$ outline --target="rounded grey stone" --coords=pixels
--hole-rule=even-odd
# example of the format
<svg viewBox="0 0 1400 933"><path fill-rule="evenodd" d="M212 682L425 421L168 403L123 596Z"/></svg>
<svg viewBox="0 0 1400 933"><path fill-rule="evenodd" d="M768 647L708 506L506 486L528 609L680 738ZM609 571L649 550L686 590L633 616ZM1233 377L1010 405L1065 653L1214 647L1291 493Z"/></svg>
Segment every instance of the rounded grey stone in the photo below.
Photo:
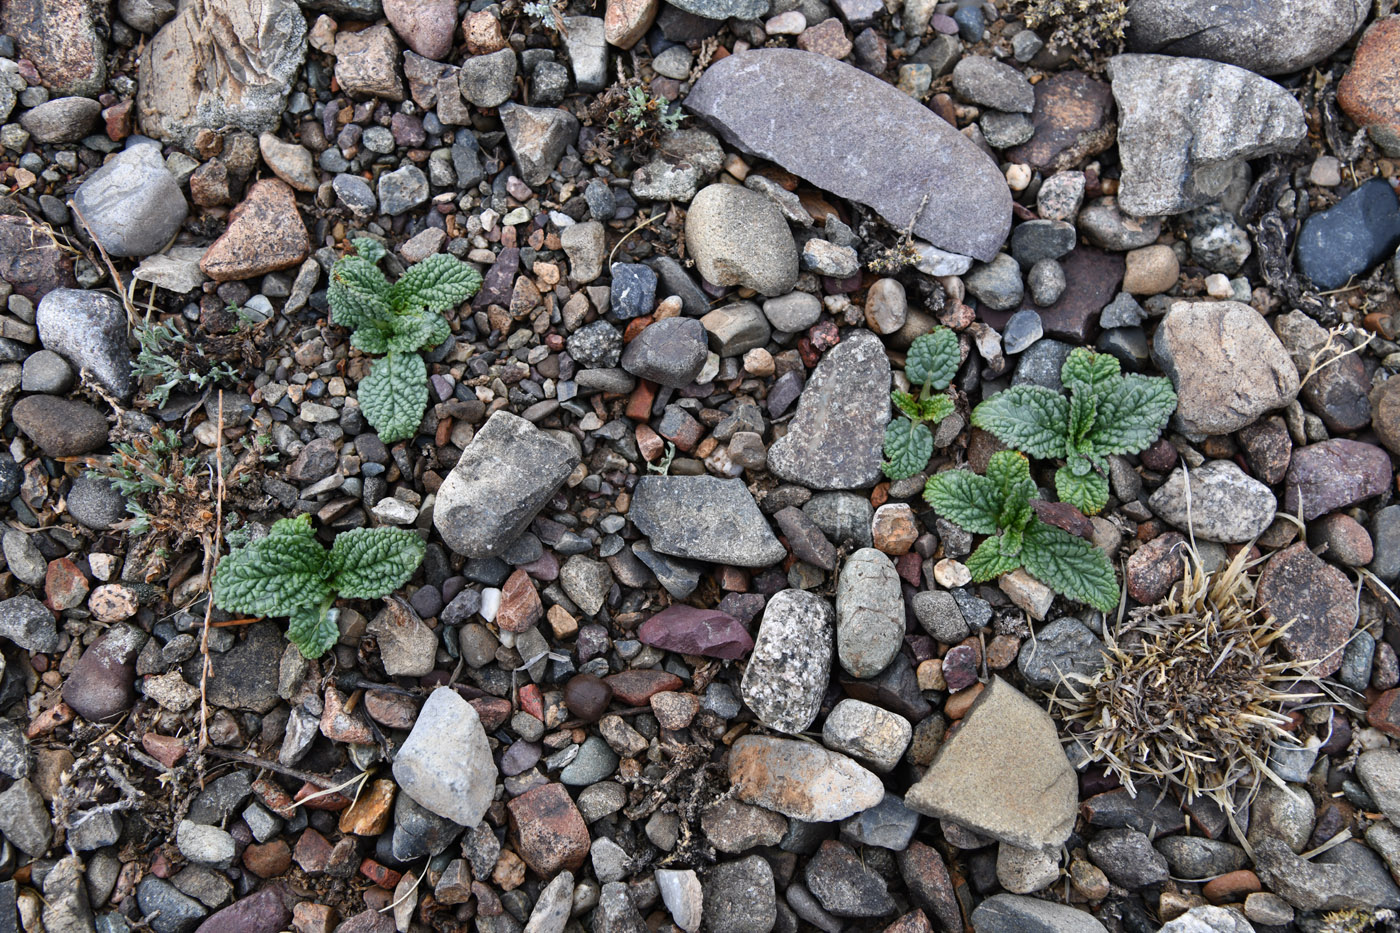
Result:
<svg viewBox="0 0 1400 933"><path fill-rule="evenodd" d="M188 205L178 183L168 170L157 145L148 142L133 145L114 156L85 180L74 195L74 204L94 236L112 257L143 257L159 251L178 231L188 212Z"/></svg>
<svg viewBox="0 0 1400 933"><path fill-rule="evenodd" d="M841 571L836 592L836 628L838 657L843 668L855 678L873 677L887 666L902 643L904 631L904 610L900 579L890 558L876 548L864 548L852 554Z"/></svg>
<svg viewBox="0 0 1400 933"><path fill-rule="evenodd" d="M813 593L789 588L776 594L768 601L741 685L742 699L765 725L781 732L800 733L809 727L819 711L830 673L835 612L827 601Z"/></svg>

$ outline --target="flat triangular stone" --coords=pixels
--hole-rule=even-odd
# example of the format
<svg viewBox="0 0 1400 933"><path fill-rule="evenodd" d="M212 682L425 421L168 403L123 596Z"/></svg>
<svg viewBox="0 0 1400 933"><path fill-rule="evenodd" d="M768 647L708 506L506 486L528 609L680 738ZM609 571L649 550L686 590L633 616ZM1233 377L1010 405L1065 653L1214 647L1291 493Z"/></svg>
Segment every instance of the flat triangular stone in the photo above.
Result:
<svg viewBox="0 0 1400 933"><path fill-rule="evenodd" d="M980 834L1027 849L1061 845L1070 835L1077 815L1078 782L1060 743L1054 722L1044 709L1000 678L994 677L971 707L956 732L943 744L922 780L907 792L905 806L926 815L950 820Z"/></svg>

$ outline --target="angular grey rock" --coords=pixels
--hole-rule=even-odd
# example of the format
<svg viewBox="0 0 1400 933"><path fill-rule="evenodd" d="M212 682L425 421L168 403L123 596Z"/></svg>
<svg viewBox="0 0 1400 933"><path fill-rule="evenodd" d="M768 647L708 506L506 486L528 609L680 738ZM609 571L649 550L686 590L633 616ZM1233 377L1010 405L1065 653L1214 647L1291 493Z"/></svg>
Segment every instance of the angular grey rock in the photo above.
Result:
<svg viewBox="0 0 1400 933"><path fill-rule="evenodd" d="M1130 890L1165 881L1169 874L1167 859L1152 847L1151 839L1145 834L1130 828L1101 829L1088 844L1089 859L1105 873L1112 882Z"/></svg>
<svg viewBox="0 0 1400 933"><path fill-rule="evenodd" d="M552 879L539 894L523 933L562 933L570 917L574 892L574 875L566 869Z"/></svg>
<svg viewBox="0 0 1400 933"><path fill-rule="evenodd" d="M1392 824L1400 825L1400 752L1388 749L1374 749L1365 752L1358 758L1355 769L1356 775L1368 793Z"/></svg>
<svg viewBox="0 0 1400 933"><path fill-rule="evenodd" d="M1185 468L1178 468L1148 500L1149 507L1167 522L1185 531L1189 526L1200 539L1222 543L1245 543L1263 533L1274 519L1278 502L1269 487L1244 473L1233 461L1215 459L1189 472L1189 493Z"/></svg>
<svg viewBox="0 0 1400 933"><path fill-rule="evenodd" d="M1285 74L1303 69L1330 56L1366 22L1373 0L1238 0L1224 5L1217 0L1130 0L1127 16L1127 37L1132 51L1203 58L1228 63L1266 75Z"/></svg>
<svg viewBox="0 0 1400 933"><path fill-rule="evenodd" d="M730 18L745 19L757 19L769 11L772 0L681 0L671 4L679 9L703 18L715 20L725 20Z"/></svg>
<svg viewBox="0 0 1400 933"><path fill-rule="evenodd" d="M842 823L842 836L860 845L870 845L901 852L907 848L918 826L920 816L906 807L897 795L886 793L879 804L849 818Z"/></svg>
<svg viewBox="0 0 1400 933"><path fill-rule="evenodd" d="M876 548L863 548L850 555L841 571L836 592L836 627L837 655L842 667L855 678L872 678L886 667L898 651L903 641L905 612L900 579L890 558Z"/></svg>
<svg viewBox="0 0 1400 933"><path fill-rule="evenodd" d="M1172 421L1187 432L1214 435L1231 433L1253 423L1264 413L1288 406L1299 394L1299 375L1290 355L1263 317L1253 307L1237 302L1173 302L1154 335L1152 359L1173 382L1180 403Z"/></svg>
<svg viewBox="0 0 1400 933"><path fill-rule="evenodd" d="M52 840L53 828L47 807L37 788L26 778L13 783L7 790L0 794L0 831L10 843L30 856L40 856L47 850Z"/></svg>
<svg viewBox="0 0 1400 933"><path fill-rule="evenodd" d="M188 207L179 185L167 169L158 146L148 142L131 146L119 153L85 179L74 195L74 204L96 239L110 255L118 257L143 257L158 251L175 235L187 214Z"/></svg>
<svg viewBox="0 0 1400 933"><path fill-rule="evenodd" d="M622 368L640 378L674 388L684 388L692 383L703 367L708 356L707 335L704 326L696 318L676 317L654 322L642 330L627 346L621 357Z"/></svg>
<svg viewBox="0 0 1400 933"><path fill-rule="evenodd" d="M1106 928L1089 913L1069 906L1026 896L1002 893L986 899L973 912L971 920L976 933L1107 933Z"/></svg>
<svg viewBox="0 0 1400 933"><path fill-rule="evenodd" d="M954 595L944 590L926 590L916 594L913 600L913 608L918 621L931 636L943 644L957 645L969 634L969 627Z"/></svg>
<svg viewBox="0 0 1400 933"><path fill-rule="evenodd" d="M756 854L737 861L718 864L711 868L704 886L703 915L708 933L768 933L775 925L778 912L773 872L767 860Z"/></svg>
<svg viewBox="0 0 1400 933"><path fill-rule="evenodd" d="M1018 656L1018 668L1028 684L1043 690L1051 689L1063 679L1072 685L1078 682L1077 678L1088 677L1104 667L1104 643L1078 619L1065 617L1044 626L1035 637L1024 642Z"/></svg>
<svg viewBox="0 0 1400 933"><path fill-rule="evenodd" d="M716 308L699 319L706 332L709 348L722 358L740 356L752 349L766 346L772 334L771 329L764 314L754 302L739 301Z"/></svg>
<svg viewBox="0 0 1400 933"><path fill-rule="evenodd" d="M968 102L1008 113L1030 113L1034 110L1035 100L1034 89L1022 72L991 57L978 55L963 57L952 70L953 85L959 97Z"/></svg>
<svg viewBox="0 0 1400 933"><path fill-rule="evenodd" d="M470 56L464 60L457 75L462 97L474 105L485 108L497 107L509 100L514 89L517 66L515 51L510 46L492 53Z"/></svg>
<svg viewBox="0 0 1400 933"><path fill-rule="evenodd" d="M1243 848L1221 840L1211 839L1201 836L1172 835L1159 838L1155 844L1156 849L1165 857L1173 875L1183 878L1197 879L1208 878L1247 867L1249 859Z"/></svg>
<svg viewBox="0 0 1400 933"><path fill-rule="evenodd" d="M729 755L729 777L737 799L775 811L795 820L806 822L832 822L842 820L879 804L884 795L884 787L879 777L846 756L807 741L746 734L734 742Z"/></svg>
<svg viewBox="0 0 1400 933"><path fill-rule="evenodd" d="M847 698L838 703L827 717L822 730L822 741L829 748L851 756L879 773L887 773L897 765L912 739L912 726L907 719L885 709L863 701Z"/></svg>
<svg viewBox="0 0 1400 933"><path fill-rule="evenodd" d="M393 216L398 216L426 202L430 194L430 186L427 178L418 166L406 164L396 170L384 173L379 177L377 190L379 206L383 213Z"/></svg>
<svg viewBox="0 0 1400 933"><path fill-rule="evenodd" d="M1311 861L1300 858L1283 842L1275 838L1263 838L1254 843L1255 869L1264 885L1299 910L1330 911L1357 908L1372 910L1379 908L1400 909L1400 892L1377 856L1362 842L1352 840L1324 853Z"/></svg>
<svg viewBox="0 0 1400 933"><path fill-rule="evenodd" d="M161 28L140 60L136 112L143 133L189 147L197 130L233 127L255 134L275 130L307 53L307 24L299 6L292 0L184 0L175 18Z"/></svg>
<svg viewBox="0 0 1400 933"><path fill-rule="evenodd" d="M1162 926L1158 933L1256 933L1253 925L1237 911L1213 906L1198 906L1175 918Z"/></svg>
<svg viewBox="0 0 1400 933"><path fill-rule="evenodd" d="M776 594L768 600L741 685L741 697L765 726L787 733L800 733L810 726L819 711L830 673L835 614L830 604L817 594L789 588Z"/></svg>
<svg viewBox="0 0 1400 933"><path fill-rule="evenodd" d="M209 913L201 902L183 893L171 883L154 875L147 875L137 886L137 903L155 933L191 933Z"/></svg>
<svg viewBox="0 0 1400 933"><path fill-rule="evenodd" d="M920 813L952 821L979 834L1028 849L1060 845L1070 836L1078 810L1078 781L1059 741L1056 725L1045 710L999 677L994 677L964 716L960 729L941 746L921 781L907 792L904 804Z"/></svg>
<svg viewBox="0 0 1400 933"><path fill-rule="evenodd" d="M1181 213L1220 197L1232 180L1235 165L1242 160L1292 150L1308 133L1301 106L1286 89L1245 69L1203 59L1127 54L1110 59L1108 69L1119 110L1118 145L1123 168L1118 199L1124 211L1140 217Z"/></svg>
<svg viewBox="0 0 1400 933"><path fill-rule="evenodd" d="M581 92L595 92L601 90L608 82L608 46L605 36L604 20L599 17L571 16L564 19L566 30L564 39L577 90Z"/></svg>
<svg viewBox="0 0 1400 933"><path fill-rule="evenodd" d="M124 308L115 297L104 292L61 288L49 292L39 304L35 320L40 340L45 348L61 355L79 371L88 371L103 389L119 399L129 399L134 389L130 352L127 342L127 318Z"/></svg>
<svg viewBox="0 0 1400 933"><path fill-rule="evenodd" d="M176 834L176 844L181 854L192 863L217 868L226 868L230 866L235 856L235 845L233 837L227 832L215 826L195 823L185 818L178 824Z"/></svg>
<svg viewBox="0 0 1400 933"><path fill-rule="evenodd" d="M425 809L469 828L478 824L493 800L498 771L476 710L451 688L440 688L429 695L409 735L395 757L392 770L394 778L402 790Z"/></svg>
<svg viewBox="0 0 1400 933"><path fill-rule="evenodd" d="M523 179L529 185L540 185L548 179L567 146L577 138L579 127L577 118L562 109L525 107L511 102L500 107L498 112Z"/></svg>
<svg viewBox="0 0 1400 933"><path fill-rule="evenodd" d="M713 285L750 287L767 296L783 295L792 290L798 275L798 255L795 242L784 218L773 201L760 193L733 185L714 184L703 189L693 198L686 219L686 245L700 275Z"/></svg>
<svg viewBox="0 0 1400 933"><path fill-rule="evenodd" d="M434 509L434 525L452 550L467 557L494 557L515 541L576 467L579 459L571 450L525 420L503 410L496 412L476 434L439 490Z"/></svg>
<svg viewBox="0 0 1400 933"><path fill-rule="evenodd" d="M695 871L691 869L657 869L655 876L662 900L676 925L686 933L697 933L703 914L703 889Z"/></svg>
<svg viewBox="0 0 1400 933"><path fill-rule="evenodd" d="M870 206L896 228L912 227L912 234L942 249L988 261L996 255L1010 229L1011 191L993 160L929 109L891 85L852 66L817 53L788 49L761 49L734 54L709 67L684 101L687 108L720 131L726 140L743 150L775 162L819 188Z"/></svg>
<svg viewBox="0 0 1400 933"><path fill-rule="evenodd" d="M94 928L94 919L89 898L89 879L81 858L75 855L70 855L58 861L43 879L44 901L42 921L46 933L90 933Z"/></svg>
<svg viewBox="0 0 1400 933"><path fill-rule="evenodd" d="M884 432L889 419L890 364L881 340L872 333L861 329L830 350L814 370L799 399L797 412L790 424L788 433L771 447L768 454L768 470L781 479L821 490L859 489L874 485L880 478Z"/></svg>
<svg viewBox="0 0 1400 933"><path fill-rule="evenodd" d="M746 567L766 567L786 557L786 550L774 535L742 480L700 476L651 476L640 477L635 490L629 516L640 532L648 537L653 550L671 556Z"/></svg>
<svg viewBox="0 0 1400 933"><path fill-rule="evenodd" d="M36 653L49 653L58 649L58 635L53 613L35 598L27 595L20 595L0 602L0 635L22 649Z"/></svg>

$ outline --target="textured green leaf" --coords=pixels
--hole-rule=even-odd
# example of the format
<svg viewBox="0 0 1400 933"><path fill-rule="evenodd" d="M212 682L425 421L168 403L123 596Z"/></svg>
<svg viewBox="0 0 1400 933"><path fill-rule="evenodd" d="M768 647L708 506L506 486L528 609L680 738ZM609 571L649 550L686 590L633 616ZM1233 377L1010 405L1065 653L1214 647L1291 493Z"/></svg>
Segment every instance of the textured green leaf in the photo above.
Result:
<svg viewBox="0 0 1400 933"><path fill-rule="evenodd" d="M396 311L428 309L437 312L447 312L477 293L482 284L482 277L475 268L449 254L435 254L409 268L393 286L391 303Z"/></svg>
<svg viewBox="0 0 1400 933"><path fill-rule="evenodd" d="M1058 469L1055 476L1056 490L1059 500L1073 505L1087 515L1093 515L1102 510L1107 503L1109 496L1109 483L1107 477L1091 468L1085 473L1078 476L1069 465ZM1076 457L1074 461L1088 466L1088 461Z"/></svg>
<svg viewBox="0 0 1400 933"><path fill-rule="evenodd" d="M1072 350L1062 367L1061 382L1070 392L1098 396L1114 390L1121 372L1119 361L1108 353L1096 353L1083 347Z"/></svg>
<svg viewBox="0 0 1400 933"><path fill-rule="evenodd" d="M327 555L325 549L315 538L309 524L309 515L285 520L276 523L268 535L232 552L219 563L213 581L213 596L215 604L226 611L260 615L288 615L297 608L315 604L330 596L331 588L325 580Z"/></svg>
<svg viewBox="0 0 1400 933"><path fill-rule="evenodd" d="M337 622L339 611L331 608L328 602L313 606L301 608L290 615L287 635L289 641L296 645L303 656L309 659L316 659L326 653L339 639L340 634Z"/></svg>
<svg viewBox="0 0 1400 933"><path fill-rule="evenodd" d="M1028 499L1036 495L1036 487L1030 475L1029 463L1025 456L1013 451L999 451L989 458L986 471L986 475L994 484L1003 503L1015 499Z"/></svg>
<svg viewBox="0 0 1400 933"><path fill-rule="evenodd" d="M333 322L344 327L357 328L388 314L391 287L382 272L373 262L359 256L346 256L336 261L332 268L327 296L331 309Z"/></svg>
<svg viewBox="0 0 1400 933"><path fill-rule="evenodd" d="M390 342L394 335L394 330L388 318L374 318L357 327L351 334L350 342L352 347L370 355L381 355L389 352Z"/></svg>
<svg viewBox="0 0 1400 933"><path fill-rule="evenodd" d="M352 240L352 244L358 256L373 264L379 262L388 252L381 242L369 237L358 237Z"/></svg>
<svg viewBox="0 0 1400 933"><path fill-rule="evenodd" d="M972 423L996 436L1005 444L1041 460L1066 455L1066 435L1069 413L1069 400L1058 394L1041 386L1023 385L1009 388L980 403L972 412Z"/></svg>
<svg viewBox="0 0 1400 933"><path fill-rule="evenodd" d="M912 385L919 386L926 384L932 389L941 391L950 383L956 374L961 358L957 335L947 327L936 327L932 332L920 336L913 341L906 356L906 375Z"/></svg>
<svg viewBox="0 0 1400 933"><path fill-rule="evenodd" d="M426 363L417 353L391 353L382 359L375 362L368 376L360 383L358 391L359 402L367 420L383 441L390 443L413 437L422 419L428 399Z"/></svg>
<svg viewBox="0 0 1400 933"><path fill-rule="evenodd" d="M338 534L330 552L328 565L332 583L339 595L350 598L377 598L392 592L408 581L421 563L425 554L425 544L417 533L402 529L381 527L355 529Z"/></svg>
<svg viewBox="0 0 1400 933"><path fill-rule="evenodd" d="M892 390L891 395L891 402L899 412L910 419L916 419L920 417L920 403L912 394L898 390Z"/></svg>
<svg viewBox="0 0 1400 933"><path fill-rule="evenodd" d="M1111 612L1119 602L1119 586L1114 569L1105 554L1086 540L1069 534L1061 529L1037 520L1027 527L1021 557L1027 571L1057 592L1105 612Z"/></svg>
<svg viewBox="0 0 1400 933"><path fill-rule="evenodd" d="M394 315L389 319L391 333L387 341L387 352L417 352L432 338L437 331L436 321L446 322L440 314L420 311L408 311L403 313Z"/></svg>
<svg viewBox="0 0 1400 933"><path fill-rule="evenodd" d="M1021 557L1019 553L1009 553L1008 542L1004 536L996 535L986 539L969 557L966 564L974 582L983 582L1015 570L1021 566Z"/></svg>
<svg viewBox="0 0 1400 933"><path fill-rule="evenodd" d="M923 420L933 423L940 422L955 410L955 403L949 396L940 394L924 400L919 403L919 415Z"/></svg>
<svg viewBox="0 0 1400 933"><path fill-rule="evenodd" d="M1076 452L1083 446L1086 438L1096 421L1097 404L1099 400L1098 396L1087 392L1076 392L1070 398L1066 446L1066 455Z"/></svg>
<svg viewBox="0 0 1400 933"><path fill-rule="evenodd" d="M979 476L965 469L943 471L929 479L923 496L939 515L972 533L989 534L996 532L998 519L1002 510L1002 495L995 481L984 476Z"/></svg>
<svg viewBox="0 0 1400 933"><path fill-rule="evenodd" d="M899 480L915 475L925 468L933 451L933 436L925 424L913 422L907 418L899 418L886 427L883 449L887 460L882 465L883 472L892 480Z"/></svg>
<svg viewBox="0 0 1400 933"><path fill-rule="evenodd" d="M1169 378L1128 375L1112 393L1100 397L1094 426L1086 438L1092 452L1103 455L1139 452L1149 446L1157 439L1177 405L1177 398Z"/></svg>

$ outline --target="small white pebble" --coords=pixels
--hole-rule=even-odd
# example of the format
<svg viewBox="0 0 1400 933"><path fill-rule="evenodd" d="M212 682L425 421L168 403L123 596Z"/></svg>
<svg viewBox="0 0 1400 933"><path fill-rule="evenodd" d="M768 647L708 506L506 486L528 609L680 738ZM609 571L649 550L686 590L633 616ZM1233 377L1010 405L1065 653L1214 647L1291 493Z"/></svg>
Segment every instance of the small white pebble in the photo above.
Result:
<svg viewBox="0 0 1400 933"><path fill-rule="evenodd" d="M488 623L494 621L500 606L502 595L502 591L496 588L483 588L481 595L481 606L478 614Z"/></svg>
<svg viewBox="0 0 1400 933"><path fill-rule="evenodd" d="M971 582L971 574L967 567L960 562L949 558L944 558L936 563L934 569L934 578L939 585L946 588L960 587L965 586Z"/></svg>
<svg viewBox="0 0 1400 933"><path fill-rule="evenodd" d="M1335 156L1321 156L1316 159L1311 168L1308 181L1321 187L1334 187L1341 184L1341 163Z"/></svg>
<svg viewBox="0 0 1400 933"><path fill-rule="evenodd" d="M1029 164L1011 164L1006 170L1005 175L1008 186L1014 191L1024 191L1030 183L1032 176Z"/></svg>
<svg viewBox="0 0 1400 933"><path fill-rule="evenodd" d="M1206 277L1205 282L1208 295L1213 298L1226 299L1233 297L1234 291L1229 279L1226 275L1219 273L1214 273Z"/></svg>

